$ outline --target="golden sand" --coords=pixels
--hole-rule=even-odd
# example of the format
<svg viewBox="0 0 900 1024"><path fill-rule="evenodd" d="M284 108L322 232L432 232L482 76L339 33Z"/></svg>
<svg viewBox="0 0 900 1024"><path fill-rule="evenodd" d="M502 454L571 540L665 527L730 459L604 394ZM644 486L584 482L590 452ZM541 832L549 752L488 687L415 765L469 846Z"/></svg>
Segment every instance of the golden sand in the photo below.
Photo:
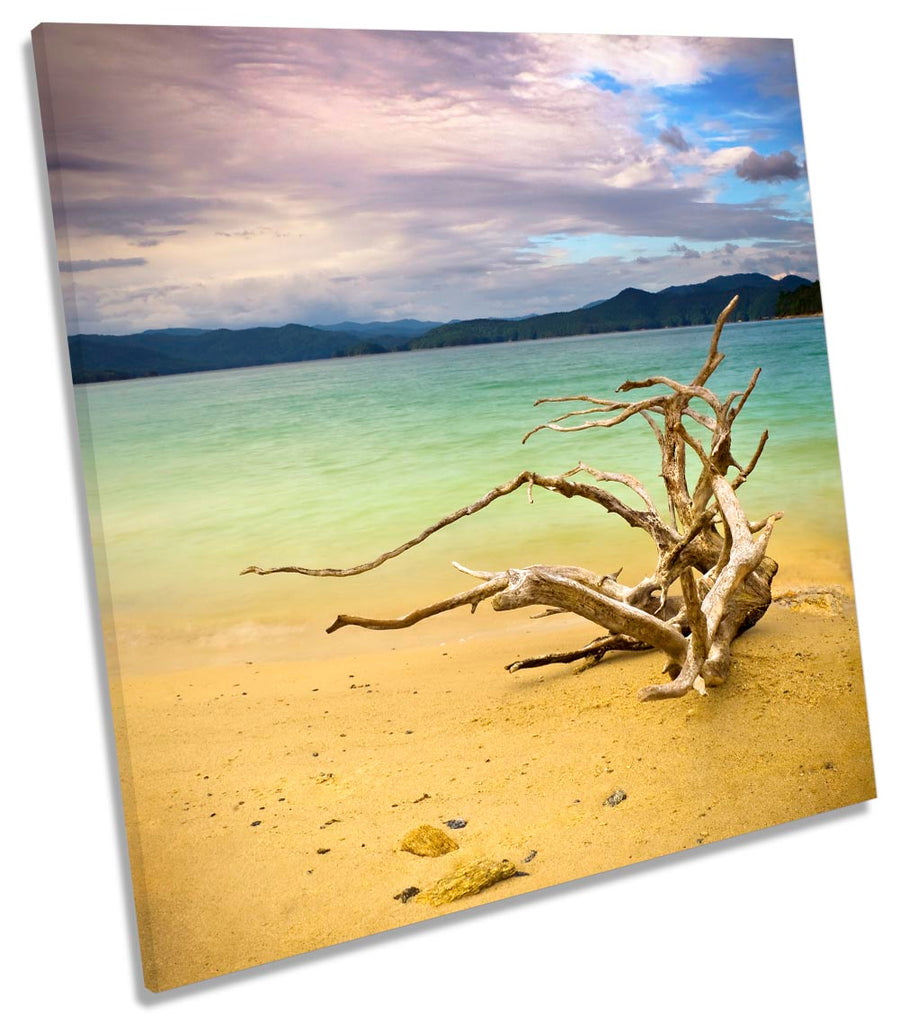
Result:
<svg viewBox="0 0 900 1024"><path fill-rule="evenodd" d="M165 989L873 798L875 792L853 602L778 604L735 645L733 670L726 685L702 696L642 705L637 690L659 677L663 659L655 653L615 655L586 672L567 665L509 674L502 666L518 658L581 645L593 637L591 627L566 615L533 620L527 613L455 613L443 619L444 642L414 646L415 634L372 636L368 651L321 660L234 664L127 678L113 692L147 987ZM444 907L394 898L405 890L428 891L449 874L479 860L514 864L515 876ZM467 822L452 834L460 849L436 858L411 856L400 849L403 836L424 823L440 829L452 818ZM475 620L496 629L476 636L465 632Z"/></svg>

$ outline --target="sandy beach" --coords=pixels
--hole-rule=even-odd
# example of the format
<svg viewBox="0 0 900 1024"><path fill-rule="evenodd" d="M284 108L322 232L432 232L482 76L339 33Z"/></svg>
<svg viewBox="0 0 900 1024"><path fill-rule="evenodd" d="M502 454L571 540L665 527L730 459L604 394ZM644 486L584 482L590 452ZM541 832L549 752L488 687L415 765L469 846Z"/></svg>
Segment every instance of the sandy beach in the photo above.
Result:
<svg viewBox="0 0 900 1024"><path fill-rule="evenodd" d="M563 665L509 674L503 666L516 658L579 646L592 637L591 627L567 615L534 620L528 613L455 612L424 633L368 634L368 650L343 655L336 635L334 657L302 661L245 662L129 677L113 693L147 987L163 990L869 799L875 795L857 632L848 575L837 573L844 598L773 605L763 621L738 641L727 686L682 700L643 704L634 695L662 669L659 654L617 655L586 671ZM513 861L517 875L440 909L394 898L408 888L425 889L460 866L482 858ZM399 849L405 833L427 823L453 836L460 849L439 857L419 857ZM822 585L822 566L809 565L774 589L777 596L805 580Z"/></svg>

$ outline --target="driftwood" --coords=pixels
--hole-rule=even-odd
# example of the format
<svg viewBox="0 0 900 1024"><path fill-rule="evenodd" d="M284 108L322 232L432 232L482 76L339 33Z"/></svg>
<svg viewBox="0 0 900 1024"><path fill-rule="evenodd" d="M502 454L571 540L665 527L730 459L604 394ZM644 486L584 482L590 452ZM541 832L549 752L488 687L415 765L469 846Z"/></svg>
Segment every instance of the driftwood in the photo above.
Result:
<svg viewBox="0 0 900 1024"><path fill-rule="evenodd" d="M764 431L750 459L741 466L732 453L732 426L754 389L761 371L756 369L746 388L721 399L706 384L725 356L717 348L724 324L738 301L736 296L718 317L704 363L691 383L685 384L660 376L622 383L618 394L659 387L664 391L634 401L576 396L539 399L534 405L573 401L582 405L531 430L522 441L543 429L565 432L612 428L638 415L647 423L659 447L668 508L659 510L641 481L624 473L601 472L582 462L561 475L551 476L525 471L428 527L416 537L366 563L341 569L288 566L266 569L251 565L243 574L296 573L313 576L349 576L368 572L426 540L432 534L522 488L542 488L564 497L588 500L648 534L657 546L657 563L654 571L631 587L619 582L618 573L602 575L580 567L535 565L487 573L452 564L479 582L471 588L396 619L378 619L342 614L327 628L329 633L350 625L377 630L406 628L422 620L460 606L476 607L488 598L496 611L543 605L549 613L572 612L609 632L578 650L518 661L506 666L511 671L553 663L598 662L607 652L656 649L665 655L665 681L641 689L640 700L667 699L723 683L728 673L733 640L760 619L772 601L771 584L778 567L765 551L779 511L758 522L749 522L736 494L756 467L769 435ZM601 485L608 483L622 484L638 499L629 506ZM696 462L693 487L688 484L689 452Z"/></svg>

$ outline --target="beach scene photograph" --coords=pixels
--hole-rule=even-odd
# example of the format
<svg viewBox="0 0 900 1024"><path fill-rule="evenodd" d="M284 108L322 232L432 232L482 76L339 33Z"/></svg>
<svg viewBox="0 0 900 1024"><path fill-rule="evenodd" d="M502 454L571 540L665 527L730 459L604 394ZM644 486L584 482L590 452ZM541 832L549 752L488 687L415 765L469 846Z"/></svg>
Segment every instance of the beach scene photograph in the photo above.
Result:
<svg viewBox="0 0 900 1024"><path fill-rule="evenodd" d="M876 793L826 334L829 285L820 284L793 43L789 39L490 32L46 24L34 29L33 47L74 405L143 978L156 994L873 800Z"/></svg>

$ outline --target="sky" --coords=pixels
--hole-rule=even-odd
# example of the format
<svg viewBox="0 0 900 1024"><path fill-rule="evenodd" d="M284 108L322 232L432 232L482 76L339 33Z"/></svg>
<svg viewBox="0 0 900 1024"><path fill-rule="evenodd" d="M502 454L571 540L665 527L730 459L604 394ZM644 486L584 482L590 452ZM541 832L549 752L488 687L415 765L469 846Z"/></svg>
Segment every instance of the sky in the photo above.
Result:
<svg viewBox="0 0 900 1024"><path fill-rule="evenodd" d="M212 327L513 316L572 309L636 286L650 291L738 272L818 277L792 44L788 40L330 30L48 25L37 40L45 139L68 332L121 334L153 328Z"/></svg>

